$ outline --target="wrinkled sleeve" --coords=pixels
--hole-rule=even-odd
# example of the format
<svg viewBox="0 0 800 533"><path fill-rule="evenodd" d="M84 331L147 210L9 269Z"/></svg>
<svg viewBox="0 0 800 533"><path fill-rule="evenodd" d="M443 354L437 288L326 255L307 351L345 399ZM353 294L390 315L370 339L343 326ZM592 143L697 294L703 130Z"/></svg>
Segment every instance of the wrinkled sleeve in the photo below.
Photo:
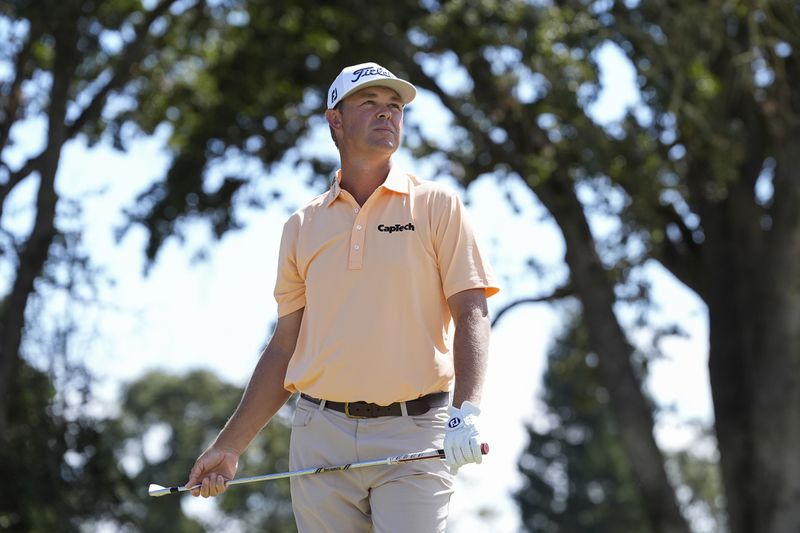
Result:
<svg viewBox="0 0 800 533"><path fill-rule="evenodd" d="M497 281L485 254L481 250L463 204L455 191L438 191L433 197L430 205L431 211L432 230L439 269L442 280L444 294L447 299L457 293L468 289L483 288L488 298L500 291Z"/></svg>
<svg viewBox="0 0 800 533"><path fill-rule="evenodd" d="M306 299L305 280L299 271L297 257L298 239L300 227L300 218L296 213L284 225L280 246L276 282L274 292L274 296L278 305L278 316L283 317L306 306Z"/></svg>

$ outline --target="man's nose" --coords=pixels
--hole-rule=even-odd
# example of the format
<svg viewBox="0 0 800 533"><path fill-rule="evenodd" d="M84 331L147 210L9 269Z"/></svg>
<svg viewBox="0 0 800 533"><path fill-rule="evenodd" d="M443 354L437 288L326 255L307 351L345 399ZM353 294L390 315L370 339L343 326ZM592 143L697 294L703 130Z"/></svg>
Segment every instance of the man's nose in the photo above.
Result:
<svg viewBox="0 0 800 533"><path fill-rule="evenodd" d="M391 119L392 114L388 106L389 105L381 105L378 111L378 117L387 119Z"/></svg>

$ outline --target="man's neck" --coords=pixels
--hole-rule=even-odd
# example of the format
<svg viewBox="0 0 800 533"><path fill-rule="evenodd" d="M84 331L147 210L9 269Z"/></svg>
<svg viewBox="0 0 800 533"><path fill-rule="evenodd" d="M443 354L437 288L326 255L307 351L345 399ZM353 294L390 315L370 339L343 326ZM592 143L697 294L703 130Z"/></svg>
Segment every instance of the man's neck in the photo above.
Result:
<svg viewBox="0 0 800 533"><path fill-rule="evenodd" d="M343 159L341 169L341 188L348 191L355 199L359 205L363 205L374 191L384 182L391 168L391 158L374 160L351 160Z"/></svg>

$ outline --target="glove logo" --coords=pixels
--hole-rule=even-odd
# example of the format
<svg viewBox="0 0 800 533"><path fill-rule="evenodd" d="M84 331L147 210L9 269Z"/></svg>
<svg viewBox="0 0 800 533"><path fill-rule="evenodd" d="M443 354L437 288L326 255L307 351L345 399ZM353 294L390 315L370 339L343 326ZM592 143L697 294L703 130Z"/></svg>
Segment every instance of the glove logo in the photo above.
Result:
<svg viewBox="0 0 800 533"><path fill-rule="evenodd" d="M454 417L450 419L448 423L448 427L452 429L458 427L462 422L462 420L458 417Z"/></svg>

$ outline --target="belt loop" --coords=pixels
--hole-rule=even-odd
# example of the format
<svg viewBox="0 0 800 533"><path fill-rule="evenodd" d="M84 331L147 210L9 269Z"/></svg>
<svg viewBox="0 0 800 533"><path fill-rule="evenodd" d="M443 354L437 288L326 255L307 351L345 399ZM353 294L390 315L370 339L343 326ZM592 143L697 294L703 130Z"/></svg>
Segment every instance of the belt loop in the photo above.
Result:
<svg viewBox="0 0 800 533"><path fill-rule="evenodd" d="M400 403L401 413L403 417L408 416L407 406L405 401L401 402Z"/></svg>
<svg viewBox="0 0 800 533"><path fill-rule="evenodd" d="M321 411L324 410L326 404L326 400L325 399L321 399L319 403L318 409Z"/></svg>

